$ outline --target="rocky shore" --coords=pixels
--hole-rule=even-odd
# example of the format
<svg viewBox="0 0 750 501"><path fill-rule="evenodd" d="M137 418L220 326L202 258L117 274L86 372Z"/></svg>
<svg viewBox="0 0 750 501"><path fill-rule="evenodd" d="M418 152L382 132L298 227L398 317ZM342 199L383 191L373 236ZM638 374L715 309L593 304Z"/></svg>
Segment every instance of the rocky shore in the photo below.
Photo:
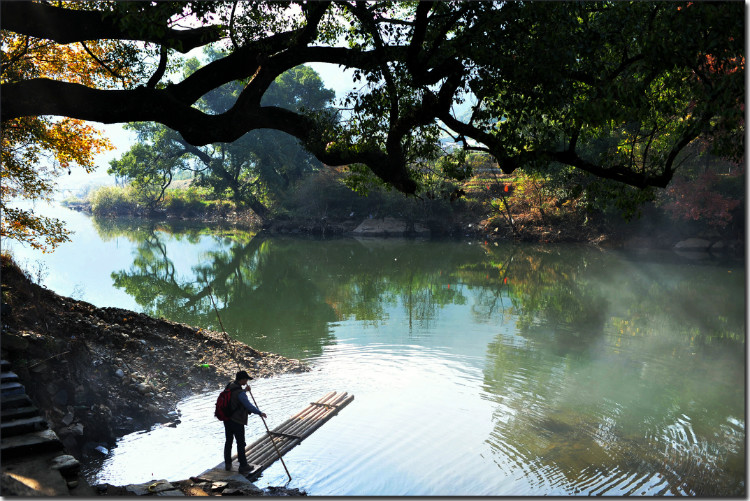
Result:
<svg viewBox="0 0 750 501"><path fill-rule="evenodd" d="M176 423L179 419L175 405L185 397L218 388L234 377L238 364L257 379L284 373L297 373L310 370L304 363L266 352L261 352L239 342L228 339L224 334L172 322L117 308L98 308L88 303L60 296L35 284L7 257L3 256L1 275L2 281L2 357L10 362L52 430L60 437L67 453L79 458L98 447L111 448L118 437L162 423ZM186 481L185 486L192 488L194 483ZM108 494L117 495L117 488Z"/></svg>

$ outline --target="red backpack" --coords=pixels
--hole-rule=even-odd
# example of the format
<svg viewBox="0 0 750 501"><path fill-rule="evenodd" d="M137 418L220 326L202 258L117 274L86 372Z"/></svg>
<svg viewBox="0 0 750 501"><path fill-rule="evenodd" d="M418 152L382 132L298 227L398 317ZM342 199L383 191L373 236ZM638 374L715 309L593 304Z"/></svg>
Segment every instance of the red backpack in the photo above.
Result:
<svg viewBox="0 0 750 501"><path fill-rule="evenodd" d="M221 421L226 421L230 419L231 411L231 397L232 393L228 385L219 395L216 402L215 411L215 417Z"/></svg>

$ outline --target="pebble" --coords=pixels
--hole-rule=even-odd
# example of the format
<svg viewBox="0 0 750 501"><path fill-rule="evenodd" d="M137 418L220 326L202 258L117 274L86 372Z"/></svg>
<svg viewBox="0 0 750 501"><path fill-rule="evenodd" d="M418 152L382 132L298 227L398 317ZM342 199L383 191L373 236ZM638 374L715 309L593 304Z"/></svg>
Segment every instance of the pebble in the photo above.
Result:
<svg viewBox="0 0 750 501"><path fill-rule="evenodd" d="M52 460L52 464L49 468L56 470L60 470L62 474L67 474L77 472L80 468L80 462L70 455L61 455L56 457Z"/></svg>
<svg viewBox="0 0 750 501"><path fill-rule="evenodd" d="M115 372L115 375L120 378L123 378L125 375L123 370L118 368Z"/></svg>
<svg viewBox="0 0 750 501"><path fill-rule="evenodd" d="M73 414L70 412L68 412L62 419L61 421L67 426L71 424L73 422L74 418Z"/></svg>

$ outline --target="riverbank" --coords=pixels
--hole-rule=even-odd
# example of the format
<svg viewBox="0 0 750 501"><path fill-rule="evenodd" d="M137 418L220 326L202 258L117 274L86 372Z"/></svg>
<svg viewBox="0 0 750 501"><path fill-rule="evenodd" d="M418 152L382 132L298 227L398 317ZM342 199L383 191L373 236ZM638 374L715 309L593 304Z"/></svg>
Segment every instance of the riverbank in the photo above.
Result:
<svg viewBox="0 0 750 501"><path fill-rule="evenodd" d="M2 357L9 361L50 427L60 438L67 453L77 458L113 447L118 437L149 428L158 423L175 424L180 420L175 406L181 399L205 391L219 391L235 374L238 364L255 378L263 378L285 373L298 373L310 370L303 362L266 352L258 351L240 342L226 339L223 334L163 320L119 308L98 308L88 303L61 296L33 283L7 256L3 256L1 273L2 283ZM113 488L108 494L118 495L118 490Z"/></svg>
<svg viewBox="0 0 750 501"><path fill-rule="evenodd" d="M350 212L338 216L331 213L320 216L309 214L302 216L279 215L264 221L249 209L233 209L178 212L166 210L127 214L156 221L170 221L187 220L210 224L227 224L270 235L313 236L317 237L430 238L444 238L477 241L491 243L505 241L540 243L586 243L609 249L643 250L648 249L671 249L680 251L743 256L745 247L744 219L738 218L725 227L712 226L701 220L676 222L668 218L663 212L652 206L645 206L640 216L630 220L599 214L570 213L562 215L541 217L538 211L516 212L510 219L500 212L489 214L481 203L448 213L413 215L383 213L376 210L372 213ZM91 204L85 201L68 201L63 204L70 209L92 215ZM107 217L118 217L123 214L112 214Z"/></svg>

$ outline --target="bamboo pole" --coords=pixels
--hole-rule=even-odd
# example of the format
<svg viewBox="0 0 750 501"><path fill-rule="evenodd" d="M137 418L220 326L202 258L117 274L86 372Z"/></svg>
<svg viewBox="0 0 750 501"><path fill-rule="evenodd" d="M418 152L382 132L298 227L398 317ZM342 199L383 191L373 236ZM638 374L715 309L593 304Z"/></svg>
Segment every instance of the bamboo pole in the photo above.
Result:
<svg viewBox="0 0 750 501"><path fill-rule="evenodd" d="M261 414L262 421L272 443L285 470L290 482L292 478L289 472L283 459L281 454L276 447L275 441L274 442L267 424L265 419ZM258 407L257 403L251 391L249 384L245 387L247 391L250 395L256 408Z"/></svg>

